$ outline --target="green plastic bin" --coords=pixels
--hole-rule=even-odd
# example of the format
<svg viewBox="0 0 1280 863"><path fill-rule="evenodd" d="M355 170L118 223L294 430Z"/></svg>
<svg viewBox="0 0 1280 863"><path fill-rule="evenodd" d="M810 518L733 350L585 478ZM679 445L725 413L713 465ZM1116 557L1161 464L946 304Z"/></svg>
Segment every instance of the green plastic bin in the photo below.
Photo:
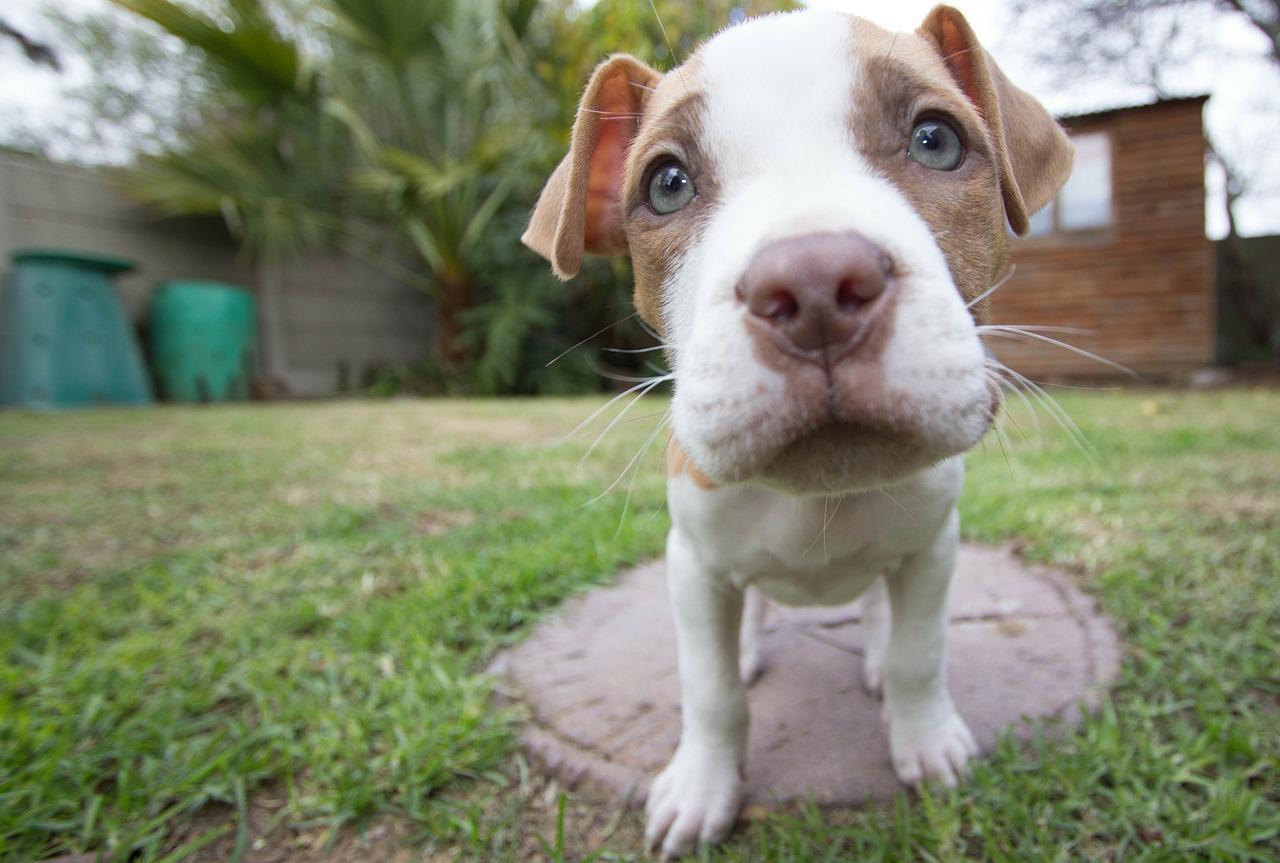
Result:
<svg viewBox="0 0 1280 863"><path fill-rule="evenodd" d="M206 402L248 399L251 393L251 384L256 368L256 304L254 296L246 290L225 283L185 280L162 283L154 295L150 329L153 367L161 396L169 400L183 402Z"/></svg>
<svg viewBox="0 0 1280 863"><path fill-rule="evenodd" d="M111 279L116 275L134 269L134 263L118 258L71 251L30 249L13 252L11 273L0 311L0 404L39 409L108 404L150 404L151 390L139 346Z"/></svg>

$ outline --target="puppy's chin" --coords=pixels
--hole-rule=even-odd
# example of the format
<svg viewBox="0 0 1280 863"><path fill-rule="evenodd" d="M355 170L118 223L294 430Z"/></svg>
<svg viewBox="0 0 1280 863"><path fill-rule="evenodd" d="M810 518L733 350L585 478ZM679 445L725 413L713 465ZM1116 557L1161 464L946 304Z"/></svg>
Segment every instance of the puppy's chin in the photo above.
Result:
<svg viewBox="0 0 1280 863"><path fill-rule="evenodd" d="M955 453L912 435L842 422L832 422L804 434L778 450L752 480L792 495L811 495L848 493L895 484Z"/></svg>
<svg viewBox="0 0 1280 863"><path fill-rule="evenodd" d="M950 423L934 424L897 417L854 419L830 416L805 425L795 422L784 428L772 427L773 436L759 432L725 436L729 446L707 447L695 436L690 441L695 460L710 478L721 485L756 483L796 496L842 494L895 485L945 459L963 453L976 445L990 426L1000 401L993 392L987 400L953 412Z"/></svg>

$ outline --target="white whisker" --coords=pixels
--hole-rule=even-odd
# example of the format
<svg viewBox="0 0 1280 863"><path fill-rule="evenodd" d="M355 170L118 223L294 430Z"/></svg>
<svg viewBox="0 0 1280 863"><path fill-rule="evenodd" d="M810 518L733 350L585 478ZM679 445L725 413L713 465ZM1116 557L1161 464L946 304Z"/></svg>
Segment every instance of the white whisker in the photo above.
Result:
<svg viewBox="0 0 1280 863"><path fill-rule="evenodd" d="M633 349L624 349L605 347L602 351L623 354L639 354L668 349L666 344L661 344L650 347Z"/></svg>
<svg viewBox="0 0 1280 863"><path fill-rule="evenodd" d="M633 112L616 112L583 107L583 111L600 115L602 119L635 119L644 115Z"/></svg>
<svg viewBox="0 0 1280 863"><path fill-rule="evenodd" d="M885 488L882 487L877 489L880 493L891 500L912 522L918 533L920 530L920 526L918 522L914 517L908 508L903 505L898 499L888 492Z"/></svg>
<svg viewBox="0 0 1280 863"><path fill-rule="evenodd" d="M831 499L828 495L823 497L824 507L823 523L819 533L805 550L804 555L811 551L820 539L823 543L823 548L824 560L828 563L830 562L826 539L827 535L827 530L839 509L844 497L837 498L835 507L828 513L828 506Z"/></svg>
<svg viewBox="0 0 1280 863"><path fill-rule="evenodd" d="M662 343L664 338L652 328L642 317L638 319L639 326L657 342Z"/></svg>
<svg viewBox="0 0 1280 863"><path fill-rule="evenodd" d="M610 493L619 484L630 468L638 463L647 447L642 447L627 463L614 481L598 495L590 500L583 504L584 507L592 505L600 500ZM658 431L662 428L664 423L660 422L650 436L650 440L657 435Z"/></svg>
<svg viewBox="0 0 1280 863"><path fill-rule="evenodd" d="M1016 272L1016 264L1010 264L1009 270L1003 277L999 278L995 284L977 297L966 304L966 310L971 309L976 305L989 297L1006 284L1013 276Z"/></svg>
<svg viewBox="0 0 1280 863"><path fill-rule="evenodd" d="M616 402L646 385L647 383L651 383L653 379L646 379L645 381L620 393L612 398L602 406L595 411L561 438L561 442L566 441L580 432Z"/></svg>
<svg viewBox="0 0 1280 863"><path fill-rule="evenodd" d="M636 480L640 471L644 456L660 431L666 424L669 418L669 410L662 413L663 418L659 420L639 451L639 457L631 474L623 507L615 537L620 533L629 509L630 501L632 497Z"/></svg>
<svg viewBox="0 0 1280 863"><path fill-rule="evenodd" d="M991 324L984 324L976 328L980 331L985 327L1009 327L1030 332L1053 332L1077 335L1093 335L1096 331L1078 327L1035 325Z"/></svg>
<svg viewBox="0 0 1280 863"><path fill-rule="evenodd" d="M638 312L633 313L611 324L604 327L570 347L546 363L544 367L548 367L563 358L574 350L612 328L621 324L637 316Z"/></svg>
<svg viewBox="0 0 1280 863"><path fill-rule="evenodd" d="M1011 381L1001 379L1000 386L1007 391L1012 393L1021 401L1035 428L1037 444L1043 441L1043 428L1039 418L1039 413L1024 391Z"/></svg>
<svg viewBox="0 0 1280 863"><path fill-rule="evenodd" d="M1011 413L1006 410L1000 413L998 419L1001 420L1007 420L1019 434L1024 441L1032 441L1030 435L1024 430L1019 422L1015 419ZM1035 411L1029 408L1028 410L1037 427L1037 436L1035 440L1038 443L1040 439L1040 435L1038 419ZM1016 389L1006 382L1002 381L997 384L1002 390L1016 393ZM997 418L993 416L993 420Z"/></svg>
<svg viewBox="0 0 1280 863"><path fill-rule="evenodd" d="M1009 454L1012 445L1008 442L1006 433L1004 432L1002 424L997 423L992 426L999 444L1011 476L1017 478L1019 475Z"/></svg>
<svg viewBox="0 0 1280 863"><path fill-rule="evenodd" d="M655 411L648 413L628 418L620 424L622 425L627 425L651 419L664 415L668 411Z"/></svg>
<svg viewBox="0 0 1280 863"><path fill-rule="evenodd" d="M679 76L686 95L690 95L689 89L683 75L683 71L679 64L680 63L657 8L654 0L649 0L649 4L657 21L665 43L672 60L676 65L676 71Z"/></svg>
<svg viewBox="0 0 1280 863"><path fill-rule="evenodd" d="M1133 370L1118 363L1099 356L1076 346L1024 328L1007 325L983 325L976 328L980 334L1026 341L1036 341L1052 345L1066 350L1121 372L1137 380L1138 376Z"/></svg>
<svg viewBox="0 0 1280 863"><path fill-rule="evenodd" d="M645 395L654 388L664 382L668 378L656 378L640 386L640 390L632 399L605 427L596 437L581 458L579 464L585 461L604 438Z"/></svg>
<svg viewBox="0 0 1280 863"><path fill-rule="evenodd" d="M593 363L589 365L594 372L602 377L620 382L633 383L638 382L642 383L654 380L654 376L636 376L620 374L603 369ZM669 370L655 368L654 371L658 372L659 376L665 376L670 374Z"/></svg>
<svg viewBox="0 0 1280 863"><path fill-rule="evenodd" d="M1097 457L1097 452L1083 432L1061 405L1038 384L1020 373L1000 363L1001 370L1012 376L1027 389L1068 434L1077 448L1090 457Z"/></svg>
<svg viewBox="0 0 1280 863"><path fill-rule="evenodd" d="M1000 370L1003 366L996 361L989 359L986 371L997 383L1002 389L1012 393L1020 399L1035 425L1037 443L1043 439L1043 432L1038 413L1025 393L1011 381L1000 374Z"/></svg>

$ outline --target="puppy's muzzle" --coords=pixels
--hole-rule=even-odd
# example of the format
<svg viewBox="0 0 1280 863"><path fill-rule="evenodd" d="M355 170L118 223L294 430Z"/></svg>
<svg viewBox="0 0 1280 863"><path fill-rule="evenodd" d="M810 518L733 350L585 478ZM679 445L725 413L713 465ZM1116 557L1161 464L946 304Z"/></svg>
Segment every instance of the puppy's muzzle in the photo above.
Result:
<svg viewBox="0 0 1280 863"><path fill-rule="evenodd" d="M758 349L773 356L779 351L806 362L822 365L827 370L865 345L891 299L895 287L893 260L884 250L856 232L808 234L775 241L763 247L751 261L736 288L737 298L746 306L744 319Z"/></svg>

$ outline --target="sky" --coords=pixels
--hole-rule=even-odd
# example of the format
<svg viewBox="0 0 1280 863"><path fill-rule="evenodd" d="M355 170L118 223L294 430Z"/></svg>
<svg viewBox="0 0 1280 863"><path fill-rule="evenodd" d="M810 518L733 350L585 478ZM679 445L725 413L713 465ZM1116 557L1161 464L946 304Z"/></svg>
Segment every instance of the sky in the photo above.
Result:
<svg viewBox="0 0 1280 863"><path fill-rule="evenodd" d="M63 79L58 73L30 64L17 46L10 40L5 40L0 46L0 133L19 116L38 122L41 115L56 113ZM53 36L41 13L45 3L41 0L7 0L2 6L0 14L10 24L37 41L51 41ZM57 7L71 12L83 9L98 9L106 4L98 0L57 0Z"/></svg>
<svg viewBox="0 0 1280 863"><path fill-rule="evenodd" d="M1280 70L1255 58L1261 50L1261 37L1240 20L1224 15L1210 15L1203 24L1215 28L1214 39L1229 49L1175 74L1173 84L1181 93L1212 92L1204 119L1210 136L1237 151L1239 161L1245 162L1271 193L1246 202L1237 212L1243 234L1280 233L1280 157L1271 168L1265 151L1255 151L1252 141L1269 150L1280 129ZM1063 88L1048 70L1036 68L1010 40L1007 28L1009 17L1004 0L951 0L965 14L979 38L1011 78L1038 97L1055 113L1079 113L1145 101L1146 91L1113 80ZM40 128L53 124L67 111L60 93L70 85L83 82L93 72L73 59L62 74L31 66L13 43L0 41L0 141L18 124ZM891 30L914 30L938 0L808 0L809 5L860 14ZM36 39L56 40L41 12L48 5L70 14L107 8L108 0L4 0L2 17ZM1215 238L1225 233L1221 177L1212 169L1208 174L1207 234Z"/></svg>

